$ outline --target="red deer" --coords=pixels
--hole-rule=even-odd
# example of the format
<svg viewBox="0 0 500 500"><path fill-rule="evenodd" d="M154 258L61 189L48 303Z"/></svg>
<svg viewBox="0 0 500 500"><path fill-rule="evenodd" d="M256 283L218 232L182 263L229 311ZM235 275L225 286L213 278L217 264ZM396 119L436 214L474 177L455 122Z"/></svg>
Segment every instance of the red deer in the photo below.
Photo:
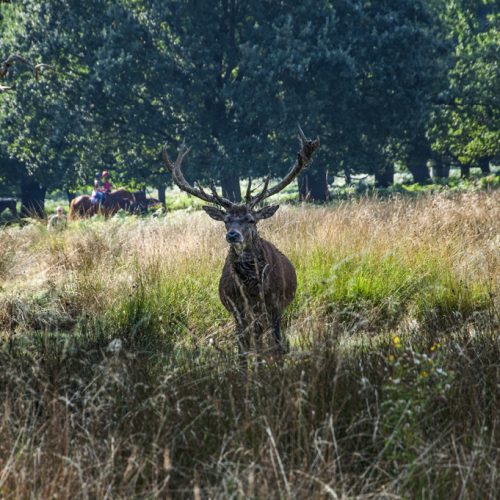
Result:
<svg viewBox="0 0 500 500"><path fill-rule="evenodd" d="M237 204L219 195L212 183L210 194L199 185L193 186L188 183L181 170L181 164L190 149L182 145L175 163L169 159L166 144L163 149L163 159L175 182L180 189L213 205L202 207L211 218L226 223L226 239L230 246L219 284L219 293L221 301L227 310L233 314L236 324L238 349L242 365L246 366L248 354L253 347L259 353L263 333L272 332L274 354L280 357L285 351L281 330L281 315L296 293L297 281L295 270L291 262L275 246L258 235L256 223L273 215L280 205L272 205L257 209L258 204L267 198L279 192L294 180L310 160L314 152L320 145L319 139L309 141L299 127L299 138L301 147L294 165L285 177L275 186L269 188L269 177L265 180L263 188L257 195L252 196L250 179L244 204Z"/></svg>

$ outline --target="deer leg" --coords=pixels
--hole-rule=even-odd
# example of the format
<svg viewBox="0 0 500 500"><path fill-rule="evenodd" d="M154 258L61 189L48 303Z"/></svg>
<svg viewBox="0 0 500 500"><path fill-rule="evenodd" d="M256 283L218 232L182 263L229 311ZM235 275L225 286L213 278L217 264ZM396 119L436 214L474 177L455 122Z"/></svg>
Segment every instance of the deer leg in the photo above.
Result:
<svg viewBox="0 0 500 500"><path fill-rule="evenodd" d="M274 311L272 315L272 330L273 336L275 343L275 353L280 356L286 352L286 349L284 344L284 340L282 336L281 329L281 315L280 311Z"/></svg>
<svg viewBox="0 0 500 500"><path fill-rule="evenodd" d="M256 362L257 369L262 362L263 349L262 351L262 340L264 332L263 323L262 325L261 318L254 323L252 330L252 334L254 343L255 356Z"/></svg>
<svg viewBox="0 0 500 500"><path fill-rule="evenodd" d="M235 310L234 313L235 321L237 326L236 331L237 344L238 348L238 353L240 369L245 373L246 373L248 365L248 360L249 352L251 348L251 340L250 329L246 321L243 320L242 314Z"/></svg>
<svg viewBox="0 0 500 500"><path fill-rule="evenodd" d="M228 297L227 297L236 325L236 332L235 330L238 350L238 355L240 368L246 376L248 362L248 356L250 348L250 336L247 318L245 318L245 311L243 311Z"/></svg>

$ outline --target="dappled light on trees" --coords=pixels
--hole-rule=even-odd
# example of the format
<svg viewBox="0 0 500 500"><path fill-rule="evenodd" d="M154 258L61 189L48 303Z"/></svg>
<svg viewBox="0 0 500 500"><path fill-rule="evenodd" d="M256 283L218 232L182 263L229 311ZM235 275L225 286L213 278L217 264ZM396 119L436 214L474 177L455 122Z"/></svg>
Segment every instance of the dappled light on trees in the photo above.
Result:
<svg viewBox="0 0 500 500"><path fill-rule="evenodd" d="M313 165L298 179L300 198L323 203L330 198L329 179L343 178L347 184L367 175L381 188L391 187L397 174L407 172L415 182L424 184L447 175L450 165L459 166L464 177L476 166L487 176L499 155L498 50L498 10L493 2L478 0L449 3L442 0L405 0L398 2L370 2L362 0L293 4L263 0L205 3L183 0L162 6L156 1L56 0L49 2L27 0L2 5L0 29L5 56L1 64L0 137L0 180L4 196L20 195L38 207L46 194L56 189L72 192L88 190L96 171L110 168L117 183L133 188L156 187L161 198L172 179L161 160L160 145L183 137L196 147L185 167L187 179L219 184L225 198L241 201L240 182L245 176L280 178L289 163L290 138L298 122L322 137L322 147ZM56 68L58 78L39 78Z"/></svg>

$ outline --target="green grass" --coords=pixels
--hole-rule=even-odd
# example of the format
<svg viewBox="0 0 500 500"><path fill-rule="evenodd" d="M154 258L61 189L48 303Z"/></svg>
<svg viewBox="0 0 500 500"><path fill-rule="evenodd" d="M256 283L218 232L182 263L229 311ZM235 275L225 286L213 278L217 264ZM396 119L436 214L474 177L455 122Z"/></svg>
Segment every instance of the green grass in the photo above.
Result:
<svg viewBox="0 0 500 500"><path fill-rule="evenodd" d="M246 373L241 372L236 354L232 320L219 301L217 285L226 251L223 228L201 213L179 212L162 217L121 217L72 222L64 233L49 233L42 222L3 229L0 239L0 497L227 498L493 498L498 490L500 346L498 233L500 208L497 191L423 197L355 200L332 207L283 207L260 231L291 258L297 269L299 289L284 318L291 351L280 365L266 355Z"/></svg>

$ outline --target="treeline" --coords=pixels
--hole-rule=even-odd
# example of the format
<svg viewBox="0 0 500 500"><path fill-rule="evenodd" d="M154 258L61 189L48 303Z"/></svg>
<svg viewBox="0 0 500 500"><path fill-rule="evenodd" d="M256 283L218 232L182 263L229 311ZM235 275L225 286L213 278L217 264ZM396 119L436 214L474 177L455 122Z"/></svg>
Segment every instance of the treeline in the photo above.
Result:
<svg viewBox="0 0 500 500"><path fill-rule="evenodd" d="M498 4L493 0L345 0L288 2L271 0L220 0L212 2L197 0L50 0L20 0L0 5L1 60L14 53L57 68L35 79L16 65L7 76L16 89L0 93L0 194L20 195L25 208L42 210L46 192L62 188L70 194L90 184L97 170L112 170L115 182L133 187L156 186L162 196L170 180L160 160L160 145L167 140L174 145L184 138L193 148L186 166L187 176L202 181L216 179L226 196L239 200L241 177L283 174L296 150L295 137L298 122L309 135L320 135L323 145L314 164L299 183L302 195L318 200L328 199L327 175L343 176L349 183L354 174L373 174L380 188L392 184L396 165L407 168L416 182L428 182L430 160L437 176L447 177L451 163L460 166L465 177L473 165L488 171L490 161L499 153L500 137L499 115L500 83L498 60L500 45Z"/></svg>

